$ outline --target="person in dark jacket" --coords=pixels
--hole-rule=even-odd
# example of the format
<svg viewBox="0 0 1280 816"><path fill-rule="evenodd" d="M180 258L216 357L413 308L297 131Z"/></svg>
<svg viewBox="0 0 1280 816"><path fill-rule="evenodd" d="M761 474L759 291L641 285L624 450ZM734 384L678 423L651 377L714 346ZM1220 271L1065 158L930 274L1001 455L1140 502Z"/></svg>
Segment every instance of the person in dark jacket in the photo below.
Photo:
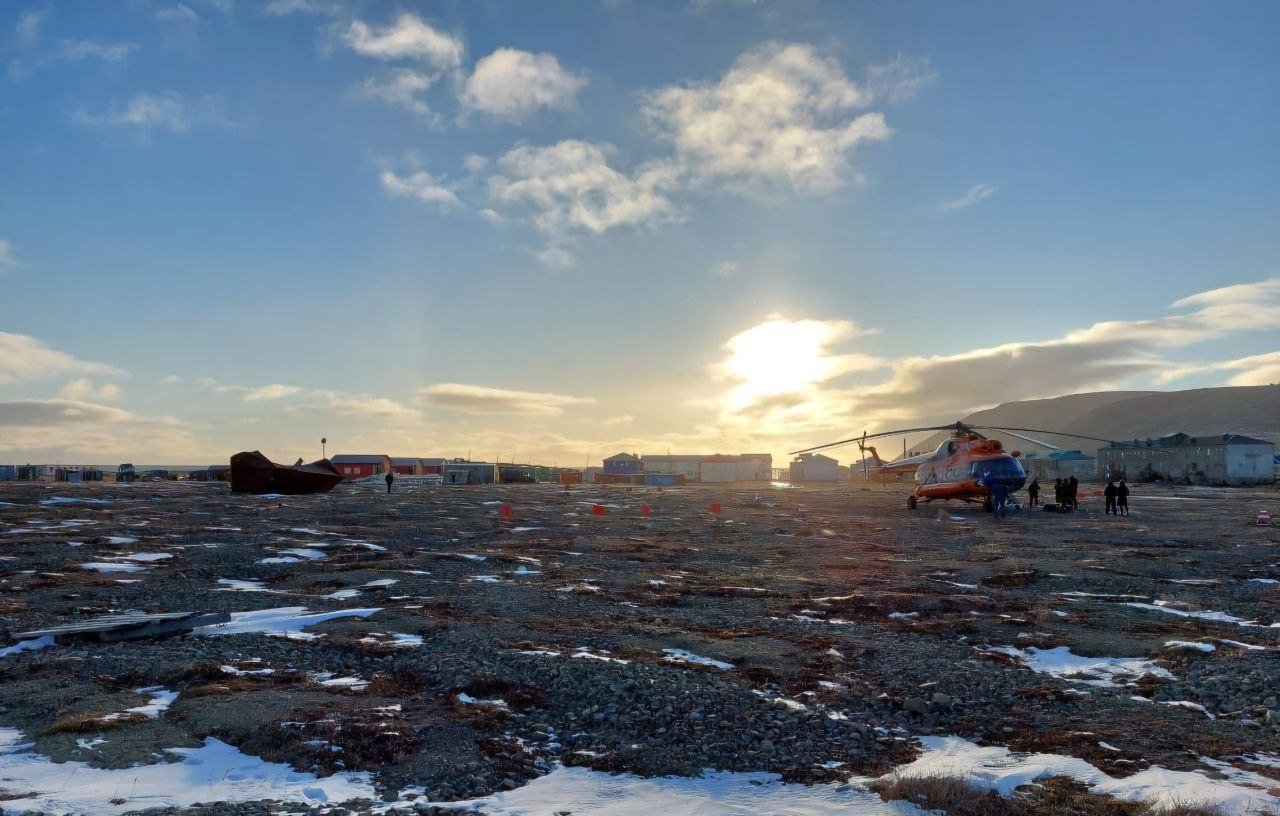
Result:
<svg viewBox="0 0 1280 816"><path fill-rule="evenodd" d="M1078 508L1079 480L1073 475L1067 481L1067 496L1069 504L1073 510Z"/></svg>
<svg viewBox="0 0 1280 816"><path fill-rule="evenodd" d="M1003 518L1006 513L1006 505L1008 494L1007 488L1003 480L999 478L994 478L991 482L988 489L989 493L989 498L992 505L993 518L998 519Z"/></svg>
<svg viewBox="0 0 1280 816"><path fill-rule="evenodd" d="M1064 494L1063 480L1057 477L1054 484L1054 491L1055 503L1060 509L1065 504Z"/></svg>
<svg viewBox="0 0 1280 816"><path fill-rule="evenodd" d="M1027 488L1029 500L1029 505L1033 507L1039 504L1038 495L1039 497L1040 487L1038 483L1038 479L1033 479Z"/></svg>
<svg viewBox="0 0 1280 816"><path fill-rule="evenodd" d="M1117 501L1117 512L1126 516L1129 514L1128 503L1128 498L1130 490L1125 480L1122 477L1117 486L1116 503Z"/></svg>
<svg viewBox="0 0 1280 816"><path fill-rule="evenodd" d="M388 495L392 492L392 485L394 481L394 472L389 470L386 474L384 478L386 485Z"/></svg>
<svg viewBox="0 0 1280 816"><path fill-rule="evenodd" d="M1117 487L1113 480L1109 480L1104 490L1105 510L1105 514L1114 514L1116 511Z"/></svg>

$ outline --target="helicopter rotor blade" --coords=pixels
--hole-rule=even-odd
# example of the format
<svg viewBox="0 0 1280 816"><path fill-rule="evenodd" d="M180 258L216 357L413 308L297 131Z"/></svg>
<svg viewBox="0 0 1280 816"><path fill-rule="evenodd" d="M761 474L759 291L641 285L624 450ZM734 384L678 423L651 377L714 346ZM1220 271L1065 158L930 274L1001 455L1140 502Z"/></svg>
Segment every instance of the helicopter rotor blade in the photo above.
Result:
<svg viewBox="0 0 1280 816"><path fill-rule="evenodd" d="M936 426L900 429L872 434L864 434L860 436L790 452L791 456L828 449L859 442L864 443L869 440L890 436L920 432L947 430L955 430L956 424Z"/></svg>
<svg viewBox="0 0 1280 816"><path fill-rule="evenodd" d="M1057 435L1106 443L1110 445L1145 450L1152 450L1163 451L1164 449L1126 443L1118 440L1108 439L1070 432L1040 429L1012 428L993 426L973 426L992 430L1012 433L1017 432Z"/></svg>
<svg viewBox="0 0 1280 816"><path fill-rule="evenodd" d="M1040 439L1025 435L1012 430L1007 429L985 428L989 430L998 430L1002 432L1031 443L1037 445L1056 451L1060 451L1065 449Z"/></svg>

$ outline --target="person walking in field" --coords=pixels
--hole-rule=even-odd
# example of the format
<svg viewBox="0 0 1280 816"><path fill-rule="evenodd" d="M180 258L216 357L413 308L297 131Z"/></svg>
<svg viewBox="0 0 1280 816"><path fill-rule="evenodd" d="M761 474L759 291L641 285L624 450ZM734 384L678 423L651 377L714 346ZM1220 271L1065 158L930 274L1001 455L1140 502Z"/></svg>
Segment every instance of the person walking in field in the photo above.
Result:
<svg viewBox="0 0 1280 816"><path fill-rule="evenodd" d="M1125 480L1122 477L1117 486L1117 492L1116 496L1117 508L1118 513L1126 516L1129 515L1128 498L1130 490Z"/></svg>
<svg viewBox="0 0 1280 816"><path fill-rule="evenodd" d="M1116 514L1117 496L1117 487L1113 480L1109 480L1104 490L1105 508L1105 514Z"/></svg>
<svg viewBox="0 0 1280 816"><path fill-rule="evenodd" d="M388 495L392 492L392 487L394 480L394 472L389 470L385 476L385 481Z"/></svg>
<svg viewBox="0 0 1280 816"><path fill-rule="evenodd" d="M1040 487L1038 483L1038 479L1033 479L1027 488L1029 500L1029 505L1033 507L1039 504L1038 495L1039 497Z"/></svg>

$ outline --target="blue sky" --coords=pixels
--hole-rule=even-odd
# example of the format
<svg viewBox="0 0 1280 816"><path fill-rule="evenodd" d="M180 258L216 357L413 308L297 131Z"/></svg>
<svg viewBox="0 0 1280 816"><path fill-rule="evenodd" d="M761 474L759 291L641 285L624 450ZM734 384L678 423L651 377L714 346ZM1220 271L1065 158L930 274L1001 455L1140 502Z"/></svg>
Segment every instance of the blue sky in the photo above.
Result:
<svg viewBox="0 0 1280 816"><path fill-rule="evenodd" d="M244 447L292 460L327 434L337 450L508 457L574 464L622 449L775 453L891 421L946 419L1001 401L1104 388L1253 384L1280 380L1277 194L1280 184L1280 55L1272 45L1280 10L1268 3L868 4L806 2L332 3L321 0L135 0L126 4L14 2L0 9L0 460L214 461Z"/></svg>

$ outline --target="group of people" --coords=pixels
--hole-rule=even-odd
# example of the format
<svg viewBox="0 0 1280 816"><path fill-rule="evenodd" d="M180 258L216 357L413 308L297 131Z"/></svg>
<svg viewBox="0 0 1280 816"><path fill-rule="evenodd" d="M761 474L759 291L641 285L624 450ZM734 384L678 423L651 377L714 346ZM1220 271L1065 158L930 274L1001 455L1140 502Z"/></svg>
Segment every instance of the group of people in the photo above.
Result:
<svg viewBox="0 0 1280 816"><path fill-rule="evenodd" d="M1128 497L1131 492L1126 482L1122 477L1117 484L1114 480L1109 480L1103 492L1106 505L1106 514L1128 515Z"/></svg>
<svg viewBox="0 0 1280 816"><path fill-rule="evenodd" d="M1069 477L1056 479L1054 485L1054 499L1057 507L1062 508L1078 509L1079 481L1074 475ZM1041 489L1037 479L1033 478L1027 487L1030 506L1040 506L1039 494Z"/></svg>

